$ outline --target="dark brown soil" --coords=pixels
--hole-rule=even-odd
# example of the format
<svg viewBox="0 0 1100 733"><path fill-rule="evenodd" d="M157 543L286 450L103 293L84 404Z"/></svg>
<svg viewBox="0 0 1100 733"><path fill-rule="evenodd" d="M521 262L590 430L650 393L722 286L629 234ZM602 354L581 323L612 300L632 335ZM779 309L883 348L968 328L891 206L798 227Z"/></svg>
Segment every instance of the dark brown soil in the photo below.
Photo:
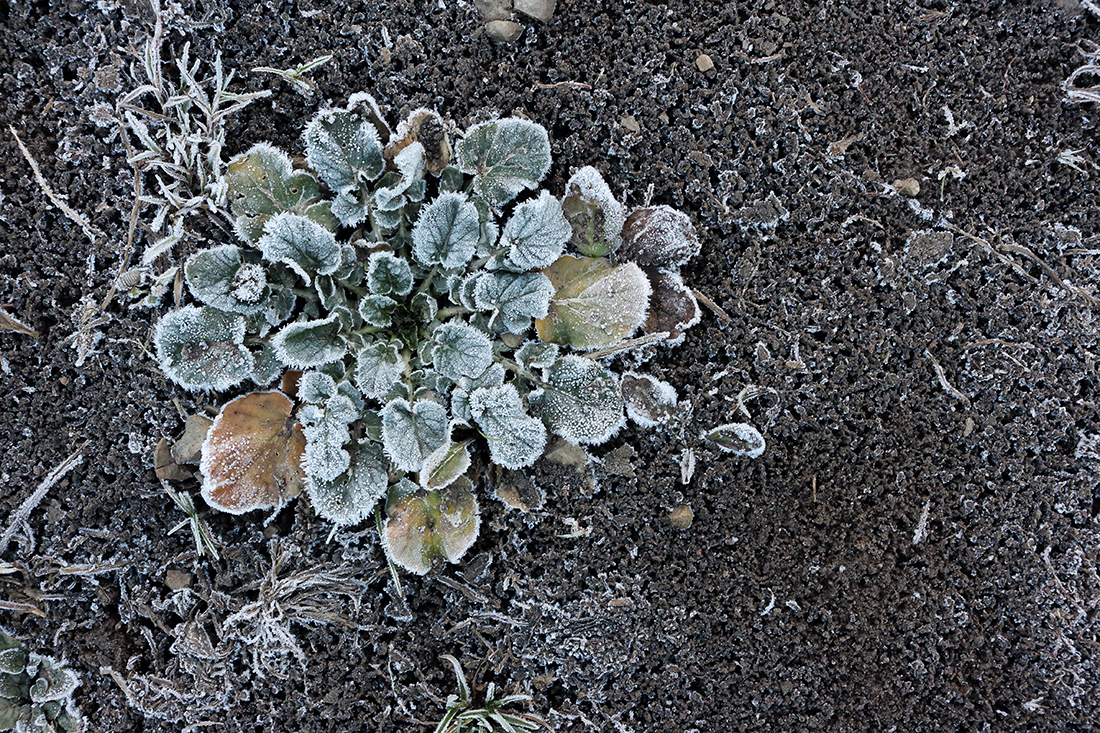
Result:
<svg viewBox="0 0 1100 733"><path fill-rule="evenodd" d="M263 139L297 152L299 131L318 105L367 89L394 112L428 105L463 126L492 113L525 115L549 128L556 157L548 186L558 193L573 168L592 163L634 204L647 195L691 213L705 246L684 277L733 316L727 325L710 312L678 349L660 352L652 367L695 406L684 434L628 429L598 453L632 446L631 468L597 469L597 485L548 466L532 475L550 494L543 510L523 516L483 494L483 534L466 562L425 578L404 577L409 609L399 608L371 526L326 542L331 528L299 501L265 527L263 516L208 515L223 560L196 559L189 533L166 534L183 517L154 479L149 454L159 437L176 434L198 402L160 376L145 349L157 314L115 298L95 354L75 367L74 322L86 294L101 302L118 270L134 186L116 128L91 121L135 83L128 70L153 18L141 0L59 1L0 5L0 302L42 338L0 331L0 517L8 517L54 467L79 448L84 458L36 509L2 556L14 571L0 576L0 624L40 651L65 656L84 678L75 696L93 731L172 731L214 720L218 731L428 731L456 686L443 654L461 657L475 682L533 694L533 709L561 731L892 730L1097 730L1100 717L1100 426L1097 419L1098 281L1097 230L1096 108L1067 103L1060 83L1083 61L1075 45L1100 37L1100 25L1075 2L644 2L560 0L552 25L531 23L515 46L492 45L471 5L462 1L182 3L163 48L169 58L189 39L193 55L239 71L238 89L277 91L235 118L228 155ZM723 456L698 438L708 426L738 420L737 395L752 384L768 390L745 405L769 444L757 461ZM275 654L246 618L276 563L283 625L302 654ZM52 187L104 234L94 243L44 197L7 127L17 130ZM313 73L321 94L310 100L251 68L292 66L328 52L336 59ZM682 448L695 448L699 465L689 486L679 484ZM690 529L673 529L667 513L685 502L695 511ZM913 177L921 187L913 199L888 184ZM317 597L294 585L322 577ZM1083 172L1057 159L1078 150ZM570 538L570 517L589 535Z"/></svg>

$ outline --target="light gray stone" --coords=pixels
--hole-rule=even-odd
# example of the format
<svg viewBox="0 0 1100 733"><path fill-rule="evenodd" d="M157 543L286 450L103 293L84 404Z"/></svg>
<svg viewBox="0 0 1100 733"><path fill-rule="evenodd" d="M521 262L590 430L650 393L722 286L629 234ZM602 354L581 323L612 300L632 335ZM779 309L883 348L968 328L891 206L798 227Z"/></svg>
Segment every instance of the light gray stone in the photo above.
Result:
<svg viewBox="0 0 1100 733"><path fill-rule="evenodd" d="M512 15L512 0L474 0L474 5L477 10L485 21L506 20L510 20Z"/></svg>
<svg viewBox="0 0 1100 733"><path fill-rule="evenodd" d="M515 0L515 10L518 12L545 23L551 22L556 6L556 0Z"/></svg>
<svg viewBox="0 0 1100 733"><path fill-rule="evenodd" d="M517 23L507 20L493 20L486 24L486 32L492 40L505 43L511 43L518 39L523 32L523 27Z"/></svg>

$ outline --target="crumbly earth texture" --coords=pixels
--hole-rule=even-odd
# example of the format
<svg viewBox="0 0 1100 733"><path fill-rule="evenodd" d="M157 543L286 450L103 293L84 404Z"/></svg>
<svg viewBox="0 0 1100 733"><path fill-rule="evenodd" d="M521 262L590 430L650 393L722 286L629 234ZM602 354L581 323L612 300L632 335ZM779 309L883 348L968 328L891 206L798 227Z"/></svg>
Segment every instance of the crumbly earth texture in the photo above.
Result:
<svg viewBox="0 0 1100 733"><path fill-rule="evenodd" d="M40 335L0 331L0 516L5 524L50 472L76 451L81 457L15 530L0 559L0 624L34 650L66 659L83 677L74 697L93 731L171 731L215 721L221 731L403 731L431 729L455 683L444 653L462 659L479 700L488 684L534 696L530 708L560 731L892 730L1093 731L1100 716L1100 423L1098 416L1097 108L1068 102L1062 86L1100 25L1077 1L844 3L773 0L710 3L561 0L549 25L530 20L514 45L493 45L473 4L461 2L165 2L165 60L183 50L238 72L234 91L275 91L231 119L227 157L264 140L300 155L299 131L318 106L369 90L392 117L424 105L464 127L493 115L524 115L549 129L555 159L547 186L559 196L572 170L591 163L632 207L647 199L688 212L704 246L683 277L729 316L708 312L679 348L658 350L649 370L675 385L694 411L677 429L625 429L582 469L544 461L523 477L500 477L521 495L545 490L543 508L525 515L492 498L481 482L482 536L463 562L425 577L402 577L407 603L398 601L372 525L336 533L300 499L272 518L210 513L186 482L221 549L221 559L197 558L189 529L151 471L153 445L182 431L182 415L233 396L187 394L160 375L148 351L152 326L173 296L151 311L120 295L100 310L124 257L135 182L113 115L115 101L142 76L135 52L152 32L153 14L143 0L53 0L0 6L0 306ZM752 422L768 439L758 460L720 453L699 434L725 422ZM158 269L229 236L201 213ZM90 237L46 199L7 127L17 131L50 186L96 230ZM311 98L253 67L290 68L328 52L335 58L307 75L318 87ZM688 529L673 527L668 513L686 504L694 515ZM681 459L690 448L697 461L684 485ZM139 227L132 262L149 245ZM95 346L77 366L79 342Z"/></svg>

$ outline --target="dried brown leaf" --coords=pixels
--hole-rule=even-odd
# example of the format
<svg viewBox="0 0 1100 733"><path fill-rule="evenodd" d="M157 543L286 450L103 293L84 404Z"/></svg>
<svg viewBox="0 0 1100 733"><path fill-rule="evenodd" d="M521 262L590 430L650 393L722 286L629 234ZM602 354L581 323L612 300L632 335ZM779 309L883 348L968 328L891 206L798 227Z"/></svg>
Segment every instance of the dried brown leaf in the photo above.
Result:
<svg viewBox="0 0 1100 733"><path fill-rule="evenodd" d="M292 416L293 402L284 394L277 391L253 393L234 399L224 406L211 427L203 445L201 467L204 478L202 494L207 503L220 510L235 514L281 506L286 500L299 494L305 483L305 474L301 464L306 442L301 426Z"/></svg>

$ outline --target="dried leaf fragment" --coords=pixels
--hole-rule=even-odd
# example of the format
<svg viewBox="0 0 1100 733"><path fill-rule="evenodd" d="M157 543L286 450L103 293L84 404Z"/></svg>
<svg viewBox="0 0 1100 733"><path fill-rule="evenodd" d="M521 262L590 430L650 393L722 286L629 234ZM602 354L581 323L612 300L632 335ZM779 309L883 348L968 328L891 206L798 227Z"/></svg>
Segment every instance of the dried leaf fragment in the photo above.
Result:
<svg viewBox="0 0 1100 733"><path fill-rule="evenodd" d="M155 473L158 479L173 481L181 481L191 477L192 471L182 467L174 460L166 438L161 438L154 450L153 461Z"/></svg>
<svg viewBox="0 0 1100 733"><path fill-rule="evenodd" d="M201 460L202 446L213 421L204 415L194 414L187 417L183 435L171 445L171 456L177 464L198 464Z"/></svg>
<svg viewBox="0 0 1100 733"><path fill-rule="evenodd" d="M203 498L213 507L232 514L281 506L286 500L299 494L307 479L300 463L307 444L301 426L292 416L293 403L285 394L277 391L251 393L233 400L224 406L211 427L203 444L200 468L205 478L202 493Z"/></svg>

